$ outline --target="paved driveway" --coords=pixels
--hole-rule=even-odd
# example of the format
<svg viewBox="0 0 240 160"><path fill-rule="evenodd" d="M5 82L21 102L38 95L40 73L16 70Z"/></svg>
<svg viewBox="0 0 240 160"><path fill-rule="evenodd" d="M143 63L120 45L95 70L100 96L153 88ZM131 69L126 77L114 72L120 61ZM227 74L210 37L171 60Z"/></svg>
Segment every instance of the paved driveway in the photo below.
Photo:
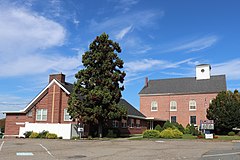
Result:
<svg viewBox="0 0 240 160"><path fill-rule="evenodd" d="M173 140L151 141L142 141L119 139L121 140L98 141L94 140L90 141L59 140L33 139L4 139L0 141L0 159L9 160L22 159L26 160L31 159L39 159L43 160L54 159L77 159L88 160L92 159L103 160L166 160L218 160L240 159L240 143L224 142L189 140Z"/></svg>

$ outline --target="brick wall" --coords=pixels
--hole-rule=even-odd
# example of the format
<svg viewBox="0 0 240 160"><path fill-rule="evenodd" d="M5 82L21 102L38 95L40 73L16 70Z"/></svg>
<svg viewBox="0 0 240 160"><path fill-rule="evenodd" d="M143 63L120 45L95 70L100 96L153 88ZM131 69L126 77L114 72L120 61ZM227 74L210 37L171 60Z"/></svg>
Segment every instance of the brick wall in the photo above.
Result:
<svg viewBox="0 0 240 160"><path fill-rule="evenodd" d="M171 115L172 116L176 116L177 118L177 122L181 124L185 127L186 125L190 123L190 116L196 116L196 121L198 126L200 124L200 120L206 120L206 109L208 108L210 101L211 100L217 96L217 93L209 93L207 94L194 94L178 95L174 95L144 96L140 95L140 111L145 115L148 117L153 117L158 118L164 120L170 120ZM191 100L195 100L196 102L196 111L189 111L189 101ZM170 101L176 101L177 103L177 111L170 111ZM158 111L151 111L151 102L155 100L158 104Z"/></svg>

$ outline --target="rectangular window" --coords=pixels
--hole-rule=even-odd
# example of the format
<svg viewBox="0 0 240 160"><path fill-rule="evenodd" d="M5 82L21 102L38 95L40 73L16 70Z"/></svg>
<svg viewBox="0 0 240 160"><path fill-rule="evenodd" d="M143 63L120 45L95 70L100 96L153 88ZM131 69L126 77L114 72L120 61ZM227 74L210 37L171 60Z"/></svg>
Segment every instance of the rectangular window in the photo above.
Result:
<svg viewBox="0 0 240 160"><path fill-rule="evenodd" d="M120 123L116 120L113 120L113 124L112 124L114 128L118 128L119 124Z"/></svg>
<svg viewBox="0 0 240 160"><path fill-rule="evenodd" d="M47 119L47 109L37 109L36 112L36 120L39 121L46 121Z"/></svg>
<svg viewBox="0 0 240 160"><path fill-rule="evenodd" d="M64 109L64 121L71 121L71 117L67 111L67 109Z"/></svg>
<svg viewBox="0 0 240 160"><path fill-rule="evenodd" d="M171 123L176 123L177 121L176 116L171 116Z"/></svg>
<svg viewBox="0 0 240 160"><path fill-rule="evenodd" d="M196 124L196 116L190 116L190 124Z"/></svg>
<svg viewBox="0 0 240 160"><path fill-rule="evenodd" d="M122 122L122 128L127 128L127 121L123 119Z"/></svg>
<svg viewBox="0 0 240 160"><path fill-rule="evenodd" d="M140 120L138 118L136 121L136 127L139 128L140 128Z"/></svg>

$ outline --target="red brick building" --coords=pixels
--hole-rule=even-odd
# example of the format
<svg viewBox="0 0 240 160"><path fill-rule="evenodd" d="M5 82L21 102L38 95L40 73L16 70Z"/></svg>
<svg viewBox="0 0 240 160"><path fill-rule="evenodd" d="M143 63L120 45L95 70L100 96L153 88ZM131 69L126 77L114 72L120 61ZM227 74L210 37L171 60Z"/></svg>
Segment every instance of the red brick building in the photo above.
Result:
<svg viewBox="0 0 240 160"><path fill-rule="evenodd" d="M211 66L207 64L203 64L196 66L196 77L182 78L165 79L151 80L146 79L145 85L139 94L140 98L140 110L151 122L150 128L152 128L156 125L153 123L155 119L159 119L164 121L169 120L172 122L177 122L185 126L192 123L196 125L200 125L200 120L206 120L206 111L213 98L221 91L226 91L226 80L225 75L221 75L211 76Z"/></svg>
<svg viewBox="0 0 240 160"><path fill-rule="evenodd" d="M53 126L51 129L55 127L56 133L61 124L68 124L72 126L67 126L68 129L66 129L66 125L65 126L64 132L69 132L64 135L67 139L77 135L77 129L78 121L72 120L67 112L68 103L68 99L73 88L73 86L71 83L65 82L65 75L61 74L56 74L54 75L50 75L48 85L26 106L23 110L17 111L9 111L3 112L6 114L5 131L5 137L12 136L16 137L21 136L28 126L32 126L34 128L28 127L27 130L40 131L49 129L41 128L46 124L57 124ZM113 128L118 128L122 134L133 134L142 133L147 127L147 123L143 114L137 110L130 104L125 100L121 99L120 103L126 107L128 111L128 116L127 120L122 120L121 122L115 121L113 123ZM84 134L88 134L88 127L85 127ZM59 134L63 134L63 131L59 131Z"/></svg>

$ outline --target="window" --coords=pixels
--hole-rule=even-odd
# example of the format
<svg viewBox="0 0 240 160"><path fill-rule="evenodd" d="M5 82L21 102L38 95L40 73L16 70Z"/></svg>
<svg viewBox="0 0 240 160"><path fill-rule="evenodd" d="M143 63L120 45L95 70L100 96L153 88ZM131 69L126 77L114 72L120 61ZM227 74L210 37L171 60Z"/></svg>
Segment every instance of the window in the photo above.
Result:
<svg viewBox="0 0 240 160"><path fill-rule="evenodd" d="M194 100L190 100L189 103L189 110L196 110L196 101Z"/></svg>
<svg viewBox="0 0 240 160"><path fill-rule="evenodd" d="M140 120L138 118L136 121L136 127L139 128L140 128Z"/></svg>
<svg viewBox="0 0 240 160"><path fill-rule="evenodd" d="M177 111L177 102L175 101L171 101L170 104L170 111Z"/></svg>
<svg viewBox="0 0 240 160"><path fill-rule="evenodd" d="M71 117L67 111L67 109L64 109L64 121L71 121Z"/></svg>
<svg viewBox="0 0 240 160"><path fill-rule="evenodd" d="M134 127L134 119L130 119L129 122L129 127L132 128Z"/></svg>
<svg viewBox="0 0 240 160"><path fill-rule="evenodd" d="M122 128L127 128L127 120L122 119L121 123L122 121Z"/></svg>
<svg viewBox="0 0 240 160"><path fill-rule="evenodd" d="M151 104L151 111L157 111L158 109L158 105L156 101L152 101Z"/></svg>
<svg viewBox="0 0 240 160"><path fill-rule="evenodd" d="M190 124L196 124L196 116L190 116Z"/></svg>
<svg viewBox="0 0 240 160"><path fill-rule="evenodd" d="M171 123L176 123L177 121L176 120L176 116L171 116Z"/></svg>
<svg viewBox="0 0 240 160"><path fill-rule="evenodd" d="M118 128L119 124L120 123L116 120L113 120L113 124L112 124L114 128Z"/></svg>
<svg viewBox="0 0 240 160"><path fill-rule="evenodd" d="M36 120L39 121L46 121L47 119L47 109L37 109L36 112Z"/></svg>

